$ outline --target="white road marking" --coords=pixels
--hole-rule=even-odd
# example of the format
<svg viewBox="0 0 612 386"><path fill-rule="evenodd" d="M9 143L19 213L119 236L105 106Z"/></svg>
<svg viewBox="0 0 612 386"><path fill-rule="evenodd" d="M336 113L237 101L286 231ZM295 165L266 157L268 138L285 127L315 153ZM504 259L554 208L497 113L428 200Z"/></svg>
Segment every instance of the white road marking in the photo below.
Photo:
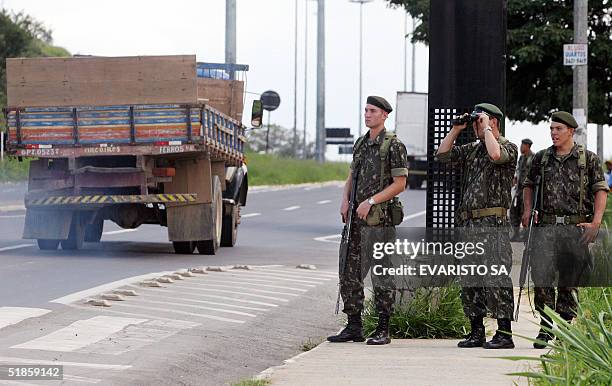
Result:
<svg viewBox="0 0 612 386"><path fill-rule="evenodd" d="M317 278L318 276L323 277L328 277L337 278L337 273L335 273L328 271L306 270L300 270L296 269L292 271L287 270L269 269L263 269L260 271L267 272L272 272L292 274L302 275L305 273L308 275L312 275L313 278Z"/></svg>
<svg viewBox="0 0 612 386"><path fill-rule="evenodd" d="M112 310L108 308L99 308L95 311L106 313L110 313L124 315L134 316L147 318L152 320L156 320L167 321L175 323L181 323L184 325L181 329L187 329L197 327L202 324L183 320L162 317L155 315L145 314L141 313L131 312ZM91 307L89 306L74 304L70 304L69 307L89 311L91 311Z"/></svg>
<svg viewBox="0 0 612 386"><path fill-rule="evenodd" d="M79 376L72 375L68 374L63 374L64 381L65 380L66 380L84 383L88 383L95 384L101 382L101 379L97 379Z"/></svg>
<svg viewBox="0 0 612 386"><path fill-rule="evenodd" d="M404 221L408 220L422 216L426 214L426 211L420 211L422 212L413 213L415 214L408 215L403 218Z"/></svg>
<svg viewBox="0 0 612 386"><path fill-rule="evenodd" d="M0 219L10 219L21 218L25 218L25 215L0 215Z"/></svg>
<svg viewBox="0 0 612 386"><path fill-rule="evenodd" d="M68 352L74 351L99 341L113 334L122 330L129 325L142 323L148 321L145 319L139 319L105 316L98 316L84 320L79 320L66 327L49 334L18 345L12 346L12 348L38 350Z"/></svg>
<svg viewBox="0 0 612 386"><path fill-rule="evenodd" d="M214 302L202 300L188 299L184 297L165 296L157 294L155 294L155 298L158 298L171 300L196 303L216 305L226 307L235 308L254 311L260 311L265 312L270 310L262 308L243 306L236 305L224 303Z"/></svg>
<svg viewBox="0 0 612 386"><path fill-rule="evenodd" d="M282 210L286 211L292 211L302 208L299 206L289 206L291 207L287 207Z"/></svg>
<svg viewBox="0 0 612 386"><path fill-rule="evenodd" d="M244 282L252 282L271 283L278 283L269 279L259 279L250 277L246 280L244 280ZM298 285L304 287L316 287L316 285L312 284L305 284L299 283L297 284L292 284L294 285ZM224 274L228 276L229 277L233 278L237 278L240 276L238 275L234 275L226 273ZM239 278L240 281L243 281L242 279L243 278Z"/></svg>
<svg viewBox="0 0 612 386"><path fill-rule="evenodd" d="M241 214L240 217L243 218L247 218L259 216L262 214L260 213L250 213L246 214Z"/></svg>
<svg viewBox="0 0 612 386"><path fill-rule="evenodd" d="M50 301L52 303L57 303L67 305L76 301L115 289L122 286L162 276L173 273L175 271L167 271L165 272L151 273L132 277L105 284L61 297Z"/></svg>
<svg viewBox="0 0 612 386"><path fill-rule="evenodd" d="M15 205L10 205L0 206L0 212L19 211L25 210L26 209L24 205L22 204L17 204Z"/></svg>
<svg viewBox="0 0 612 386"><path fill-rule="evenodd" d="M33 244L18 244L20 245L16 245L7 247L0 248L0 252L8 251L13 250L20 249L28 247L33 246Z"/></svg>
<svg viewBox="0 0 612 386"><path fill-rule="evenodd" d="M210 283L207 279L205 283L198 283L190 282L189 285L201 286L205 288L212 287L216 287L233 289L237 289L250 291L254 292L265 293L276 295L282 295L291 296L295 297L300 295L298 294L292 293L280 292L264 290L260 290L247 287L232 285L216 284Z"/></svg>
<svg viewBox="0 0 612 386"><path fill-rule="evenodd" d="M89 368L104 370L113 370L117 371L126 370L133 367L130 365L119 365L103 364L80 362L72 362L51 360L33 359L0 356L0 362L6 363L17 364L51 365L58 365Z"/></svg>
<svg viewBox="0 0 612 386"><path fill-rule="evenodd" d="M325 284L321 280L331 280L324 278L313 280L309 280L297 279L291 276L287 275L283 275L274 273L270 273L259 271L242 271L242 275L252 275L256 277L265 277L269 279L279 280L284 281L289 281L298 283L302 283L316 285Z"/></svg>
<svg viewBox="0 0 612 386"><path fill-rule="evenodd" d="M142 306L131 304L114 303L112 307L124 307L141 309L157 311L174 314L184 315L219 321L242 324L246 322L245 321L220 317L199 313L193 313L176 310L165 308L152 307Z"/></svg>
<svg viewBox="0 0 612 386"><path fill-rule="evenodd" d="M10 325L18 324L22 321L27 319L41 316L51 312L51 310L45 309L34 308L14 307L0 307L0 329Z"/></svg>
<svg viewBox="0 0 612 386"><path fill-rule="evenodd" d="M331 203L331 200L320 200L322 201L318 201L317 204L326 204Z"/></svg>
<svg viewBox="0 0 612 386"><path fill-rule="evenodd" d="M250 281L242 280L238 281L222 280L207 279L205 279L205 283L229 284L244 285L248 285L262 287L271 288L282 289L301 292L306 292L309 290L305 289L282 286L263 284Z"/></svg>
<svg viewBox="0 0 612 386"><path fill-rule="evenodd" d="M134 299L130 300L130 304L141 302L146 303L158 304L174 306L181 307L185 307L212 311L228 313L242 316L253 317L257 316L254 314L238 311L211 307L196 305L187 304L178 302L172 302L160 301L141 299Z"/></svg>
<svg viewBox="0 0 612 386"><path fill-rule="evenodd" d="M227 293L246 296L272 300L286 302L290 301L287 299L263 295L258 295L250 293L244 292L217 289L207 288L201 288L184 285L176 283L172 286L175 288L181 288L199 291L205 291Z"/></svg>
<svg viewBox="0 0 612 386"><path fill-rule="evenodd" d="M137 229L121 229L123 230L119 230L113 231L103 232L103 235L112 235L126 233L135 232L139 230Z"/></svg>
<svg viewBox="0 0 612 386"><path fill-rule="evenodd" d="M253 267L263 268L272 267L284 267L284 265L273 264L271 265L254 265Z"/></svg>
<svg viewBox="0 0 612 386"><path fill-rule="evenodd" d="M185 296L187 295L192 297L196 297L200 298L201 297L232 301L240 303L244 303L257 305L271 307L278 307L278 305L274 304L257 301L252 300L238 299L224 296L203 294L198 294L188 291L179 291L167 289L149 288L142 290L149 290L158 292L175 293L180 294ZM136 288L140 288L135 286L134 286Z"/></svg>
<svg viewBox="0 0 612 386"><path fill-rule="evenodd" d="M341 234L335 234L333 235L323 236L314 238L315 241L330 243L336 244L340 244L340 242ZM338 239L337 241L332 239Z"/></svg>

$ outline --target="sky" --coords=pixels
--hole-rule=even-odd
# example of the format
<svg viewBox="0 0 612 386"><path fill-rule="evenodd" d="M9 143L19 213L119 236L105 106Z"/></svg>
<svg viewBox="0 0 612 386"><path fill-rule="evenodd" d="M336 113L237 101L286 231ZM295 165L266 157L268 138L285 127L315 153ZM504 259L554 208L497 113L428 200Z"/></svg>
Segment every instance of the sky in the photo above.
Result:
<svg viewBox="0 0 612 386"><path fill-rule="evenodd" d="M199 62L224 62L224 48L225 0L176 0L171 2L159 0L109 0L101 1L69 0L0 0L0 5L15 12L22 11L34 17L53 31L54 44L67 48L72 54L114 56L196 54ZM307 90L306 123L308 141L314 140L316 120L316 0L237 0L237 62L251 66L247 78L247 94L244 123L248 124L249 109L253 99L266 90L274 90L281 95L281 106L271 114L270 121L293 129L294 105L295 6L298 10L297 129L301 132L304 127L304 91L305 69ZM350 127L356 136L363 105L359 105L359 5L346 0L326 0L326 57L326 127ZM389 8L384 0L363 4L363 100L368 95L381 95L395 105L396 93L404 89L404 78L407 73L407 87L411 87L410 48L405 59L405 11ZM534 142L534 150L550 146L547 124L507 123L506 137L518 144L523 137L531 137ZM415 59L415 92L428 92L428 47L417 43ZM612 159L612 128L605 127L605 155ZM596 150L595 127L588 126L588 148ZM391 113L386 126L394 130L395 114ZM412 28L408 19L408 31Z"/></svg>

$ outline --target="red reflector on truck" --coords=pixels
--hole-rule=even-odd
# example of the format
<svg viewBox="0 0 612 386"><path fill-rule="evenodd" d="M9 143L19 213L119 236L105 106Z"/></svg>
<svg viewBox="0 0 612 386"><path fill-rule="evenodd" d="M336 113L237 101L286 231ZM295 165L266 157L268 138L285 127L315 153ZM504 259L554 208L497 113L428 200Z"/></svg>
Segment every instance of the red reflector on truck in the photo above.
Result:
<svg viewBox="0 0 612 386"><path fill-rule="evenodd" d="M27 149L51 149L52 147L52 145L40 144L26 144L25 147Z"/></svg>

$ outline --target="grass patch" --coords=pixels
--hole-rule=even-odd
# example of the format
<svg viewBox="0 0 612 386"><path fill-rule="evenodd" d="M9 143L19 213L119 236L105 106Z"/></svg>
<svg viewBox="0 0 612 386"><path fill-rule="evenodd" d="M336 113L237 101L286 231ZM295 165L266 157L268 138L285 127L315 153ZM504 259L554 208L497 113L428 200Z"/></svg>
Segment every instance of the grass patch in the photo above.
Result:
<svg viewBox="0 0 612 386"><path fill-rule="evenodd" d="M301 351L306 352L311 350L316 347L323 342L324 339L319 337L314 339L309 338L304 342L302 343L301 347Z"/></svg>
<svg viewBox="0 0 612 386"><path fill-rule="evenodd" d="M603 222L604 225L605 223L608 229L612 229L612 194L608 194L607 206L605 211L604 213Z"/></svg>
<svg viewBox="0 0 612 386"><path fill-rule="evenodd" d="M271 381L266 379L248 379L246 380L242 380L236 383L232 384L232 386L266 386L271 384Z"/></svg>
<svg viewBox="0 0 612 386"><path fill-rule="evenodd" d="M19 162L16 158L8 157L5 156L4 160L0 162L0 182L15 182L19 181L26 180L28 175L30 159L24 159L23 162Z"/></svg>
<svg viewBox="0 0 612 386"><path fill-rule="evenodd" d="M349 163L332 162L320 163L313 160L302 160L255 153L246 154L249 171L249 186L262 185L275 185L342 180L347 178L349 170Z"/></svg>
<svg viewBox="0 0 612 386"><path fill-rule="evenodd" d="M401 339L448 339L461 338L469 332L469 320L464 316L460 295L460 286L452 285L448 287L436 288L417 288L410 302L400 302L396 306L390 320L390 333L392 338ZM364 333L369 336L375 329L378 322L378 317L372 300L370 299L366 304L364 315Z"/></svg>

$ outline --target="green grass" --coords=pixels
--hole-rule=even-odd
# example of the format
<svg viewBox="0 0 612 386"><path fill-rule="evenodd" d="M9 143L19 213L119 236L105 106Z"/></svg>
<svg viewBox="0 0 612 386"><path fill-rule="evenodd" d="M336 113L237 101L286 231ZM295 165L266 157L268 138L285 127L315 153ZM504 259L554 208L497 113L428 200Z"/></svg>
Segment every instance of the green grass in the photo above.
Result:
<svg viewBox="0 0 612 386"><path fill-rule="evenodd" d="M23 180L27 180L28 173L29 167L29 159L24 159L23 162L19 162L16 158L10 158L5 156L4 160L0 162L0 182L14 182Z"/></svg>
<svg viewBox="0 0 612 386"><path fill-rule="evenodd" d="M324 339L320 337L314 339L308 338L306 341L302 343L301 348L302 351L305 352L309 351L316 347L324 341Z"/></svg>
<svg viewBox="0 0 612 386"><path fill-rule="evenodd" d="M238 382L233 384L232 386L265 386L270 385L271 381L264 379L265 380L257 379L248 379L246 380L242 380Z"/></svg>
<svg viewBox="0 0 612 386"><path fill-rule="evenodd" d="M253 153L247 153L247 164L249 171L249 186L262 185L273 185L292 184L341 180L346 180L349 170L349 163L329 162L321 164L313 160L301 160L290 158L283 158L272 155L268 155Z"/></svg>
<svg viewBox="0 0 612 386"><path fill-rule="evenodd" d="M607 206L604 215L602 223L607 225L608 229L612 229L612 194L608 194Z"/></svg>
<svg viewBox="0 0 612 386"><path fill-rule="evenodd" d="M469 330L469 321L464 315L460 297L460 288L456 284L448 287L438 288L417 288L412 300L395 306L390 322L390 333L392 338L401 339L447 339L462 338ZM369 335L375 330L378 319L372 300L367 300L364 315L364 334Z"/></svg>

